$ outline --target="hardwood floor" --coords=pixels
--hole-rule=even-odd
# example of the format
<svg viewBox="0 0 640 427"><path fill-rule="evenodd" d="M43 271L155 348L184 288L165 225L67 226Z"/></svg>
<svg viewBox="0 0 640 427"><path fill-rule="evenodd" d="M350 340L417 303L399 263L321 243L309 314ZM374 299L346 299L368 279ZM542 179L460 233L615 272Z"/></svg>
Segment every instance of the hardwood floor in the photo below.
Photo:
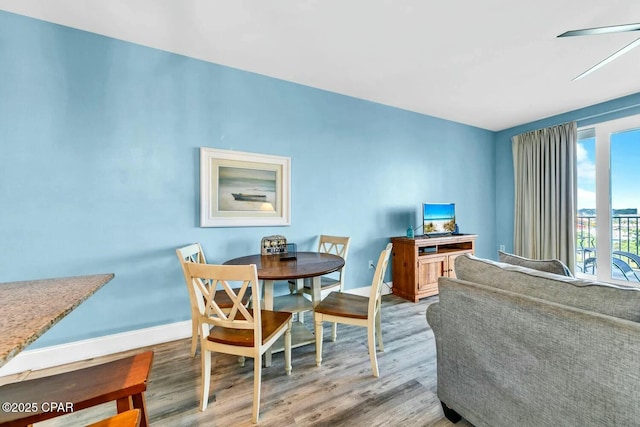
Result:
<svg viewBox="0 0 640 427"><path fill-rule="evenodd" d="M314 344L292 349L292 375L286 377L282 352L274 354L272 366L262 370L262 390L259 426L391 426L395 425L444 427L453 426L443 415L436 393L436 368L434 339L425 319L426 307L438 299L433 296L415 304L392 295L383 296L382 325L385 352L377 354L381 377L377 379L372 376L367 347L366 329L343 325L338 325L338 339L335 343L330 340L331 327L325 323L322 367L316 367ZM209 405L205 412L199 412L200 374L200 357L190 358L190 339L186 339L151 347L155 356L146 398L151 426L251 426L253 378L253 360L248 358L244 367L239 365L237 357L213 354ZM44 422L37 426L56 426L85 425L115 414L115 404L106 404ZM137 350L68 366L63 369L78 368L141 351ZM15 376L24 379L54 373L61 368ZM304 320L312 328L312 318L309 312ZM455 426L471 426L463 420Z"/></svg>

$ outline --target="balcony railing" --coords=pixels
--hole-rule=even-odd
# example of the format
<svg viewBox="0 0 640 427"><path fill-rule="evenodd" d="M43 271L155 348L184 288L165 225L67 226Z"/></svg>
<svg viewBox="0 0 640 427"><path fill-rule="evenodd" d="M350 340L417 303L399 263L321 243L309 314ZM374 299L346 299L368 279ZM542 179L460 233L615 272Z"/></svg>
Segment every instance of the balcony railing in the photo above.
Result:
<svg viewBox="0 0 640 427"><path fill-rule="evenodd" d="M612 219L612 250L619 250L629 252L636 254L640 254L640 216L614 216ZM576 235L577 239L577 246L579 249L585 247L596 248L596 229L597 225L595 216L579 216L577 219Z"/></svg>
<svg viewBox="0 0 640 427"><path fill-rule="evenodd" d="M612 251L622 251L640 255L640 216L636 215L625 215L623 216L613 216L611 234L612 242ZM579 270L582 270L586 260L595 256L597 245L596 231L597 227L596 216L577 216L576 233L578 255L576 261Z"/></svg>

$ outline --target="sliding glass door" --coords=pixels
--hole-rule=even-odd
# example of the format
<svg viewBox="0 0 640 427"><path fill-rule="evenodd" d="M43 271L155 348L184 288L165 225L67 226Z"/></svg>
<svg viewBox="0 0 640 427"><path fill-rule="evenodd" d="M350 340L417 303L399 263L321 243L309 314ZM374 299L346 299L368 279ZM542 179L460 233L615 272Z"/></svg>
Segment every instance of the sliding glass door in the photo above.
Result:
<svg viewBox="0 0 640 427"><path fill-rule="evenodd" d="M640 116L632 116L626 118L607 122L579 130L577 151L578 189L577 202L578 208L576 230L577 243L576 272L602 281L631 283L640 286L640 215Z"/></svg>

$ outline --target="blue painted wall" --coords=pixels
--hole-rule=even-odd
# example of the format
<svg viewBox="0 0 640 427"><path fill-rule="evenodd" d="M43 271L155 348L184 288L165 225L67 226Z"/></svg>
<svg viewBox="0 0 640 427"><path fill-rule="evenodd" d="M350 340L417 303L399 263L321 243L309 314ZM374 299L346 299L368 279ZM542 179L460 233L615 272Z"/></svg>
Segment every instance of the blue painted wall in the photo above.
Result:
<svg viewBox="0 0 640 427"><path fill-rule="evenodd" d="M352 244L346 278L348 288L370 284L372 273L367 267L392 236L404 234L409 224L417 224L421 202L455 202L461 231L478 233L477 254L493 258L495 251L495 152L492 132L184 57L0 11L0 282L112 272L116 278L37 341L35 348L189 319L188 298L174 249L199 240L212 263L259 251L260 238L266 235L284 234L302 250L315 250L317 234L351 235ZM292 225L288 227L199 228L199 150L203 146L285 156L292 158Z"/></svg>
<svg viewBox="0 0 640 427"><path fill-rule="evenodd" d="M501 131L495 134L496 148L496 220L499 225L496 229L496 240L498 245L504 244L507 251L513 251L514 199L514 180L511 138L516 135L534 130L552 126L571 121L576 121L579 127L588 126L594 124L640 113L640 93L624 97L572 111L566 113Z"/></svg>

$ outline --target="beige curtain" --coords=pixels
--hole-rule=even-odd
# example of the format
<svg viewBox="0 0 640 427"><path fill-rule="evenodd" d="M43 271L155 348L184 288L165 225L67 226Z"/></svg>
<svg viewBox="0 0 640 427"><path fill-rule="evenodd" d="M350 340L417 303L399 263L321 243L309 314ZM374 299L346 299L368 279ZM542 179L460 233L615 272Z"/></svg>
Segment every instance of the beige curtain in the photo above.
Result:
<svg viewBox="0 0 640 427"><path fill-rule="evenodd" d="M575 121L550 128L542 129L514 136L512 142L515 182L514 254L535 259L561 259L573 272L575 263L575 224L577 184L576 159L577 127Z"/></svg>

